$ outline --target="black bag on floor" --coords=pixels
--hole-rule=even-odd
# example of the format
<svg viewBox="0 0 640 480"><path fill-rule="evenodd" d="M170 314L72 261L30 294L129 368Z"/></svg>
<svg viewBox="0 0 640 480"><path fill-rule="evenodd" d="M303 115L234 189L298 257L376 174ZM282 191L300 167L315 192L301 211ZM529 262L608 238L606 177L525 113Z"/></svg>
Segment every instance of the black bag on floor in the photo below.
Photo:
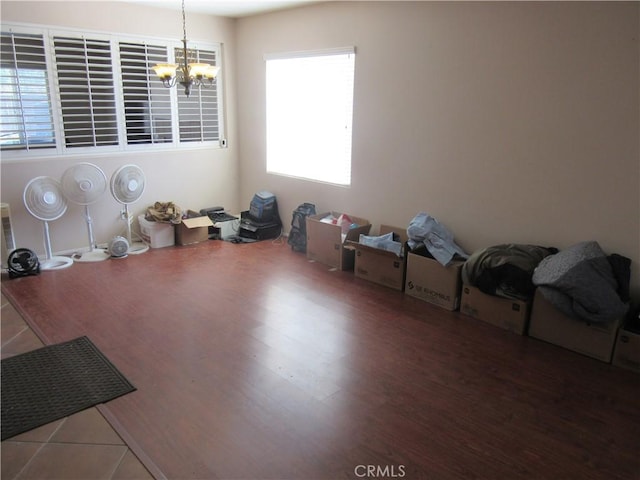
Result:
<svg viewBox="0 0 640 480"><path fill-rule="evenodd" d="M298 252L306 253L306 217L316 214L315 205L310 203L304 203L299 205L292 215L291 228L288 238L288 244L291 245L292 250Z"/></svg>

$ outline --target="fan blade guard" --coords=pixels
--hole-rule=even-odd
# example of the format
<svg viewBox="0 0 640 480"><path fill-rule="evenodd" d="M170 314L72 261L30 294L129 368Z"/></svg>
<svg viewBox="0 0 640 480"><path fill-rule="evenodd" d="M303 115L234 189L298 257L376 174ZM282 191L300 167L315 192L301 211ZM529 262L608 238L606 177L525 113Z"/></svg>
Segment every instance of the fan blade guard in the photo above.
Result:
<svg viewBox="0 0 640 480"><path fill-rule="evenodd" d="M33 179L26 185L23 195L23 199L25 206L30 214L36 218L43 221L52 221L61 217L67 211L67 203L59 182L53 178L45 176L41 176Z"/></svg>
<svg viewBox="0 0 640 480"><path fill-rule="evenodd" d="M83 162L72 166L63 173L61 181L62 189L66 197L73 202L82 205L88 205L96 202L105 191L107 186L107 181L106 176L102 170L94 164Z"/></svg>
<svg viewBox="0 0 640 480"><path fill-rule="evenodd" d="M122 166L112 175L110 184L112 194L117 201L123 204L131 204L138 200L143 194L145 187L145 177L141 168L136 165L131 164Z"/></svg>

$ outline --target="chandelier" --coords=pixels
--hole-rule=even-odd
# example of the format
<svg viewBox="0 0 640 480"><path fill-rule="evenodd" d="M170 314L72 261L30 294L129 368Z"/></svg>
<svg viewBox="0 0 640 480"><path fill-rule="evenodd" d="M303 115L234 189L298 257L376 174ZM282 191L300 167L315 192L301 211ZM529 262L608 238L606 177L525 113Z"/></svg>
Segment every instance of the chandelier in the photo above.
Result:
<svg viewBox="0 0 640 480"><path fill-rule="evenodd" d="M170 88L179 84L184 87L186 96L189 97L192 87L198 87L202 86L207 87L212 85L219 71L219 67L205 63L188 63L188 53L186 31L185 2L182 0L183 46L182 48L183 52L180 64L172 64L166 63L160 64L156 64L153 69L160 79L165 87Z"/></svg>

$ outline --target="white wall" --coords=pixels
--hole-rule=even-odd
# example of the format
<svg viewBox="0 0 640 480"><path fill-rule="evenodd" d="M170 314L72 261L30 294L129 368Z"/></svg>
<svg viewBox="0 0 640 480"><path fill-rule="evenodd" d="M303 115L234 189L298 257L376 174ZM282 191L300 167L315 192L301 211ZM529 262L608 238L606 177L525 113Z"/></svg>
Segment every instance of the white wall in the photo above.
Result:
<svg viewBox="0 0 640 480"><path fill-rule="evenodd" d="M564 247L583 240L597 240L607 252L622 254L633 259L633 289L639 297L640 226L639 79L639 4L633 2L334 2L240 19L237 27L238 95L241 201L264 188L277 194L283 220L288 228L293 208L305 201L314 202L320 211L337 210L368 218L376 225L383 223L405 226L418 211L429 212L448 227L468 252L495 244L512 242ZM265 174L265 53L348 46L357 48L353 137L352 186L344 188Z"/></svg>
<svg viewBox="0 0 640 480"><path fill-rule="evenodd" d="M108 178L121 165L132 163L139 165L147 176L147 187L143 196L131 209L137 214L156 201L173 201L184 209L199 209L220 204L233 211L238 210L238 174L235 94L235 57L234 44L235 22L230 19L194 14L187 14L187 33L190 41L222 42L224 68L221 74L224 80L227 148L198 148L157 152L121 153L106 155L76 155L8 163L3 157L1 168L1 201L10 204L17 246L33 249L40 253L44 252L42 223L29 215L22 203L22 193L29 179L42 175L49 175L59 179L66 168L78 162L91 162L103 169ZM152 8L115 2L12 2L3 0L1 6L2 22L15 22L155 37L182 39L182 19L179 11ZM88 238L82 207L70 204L67 213L60 219L50 224L53 251L63 251L88 247ZM121 207L108 192L91 209L97 242L106 242L116 234L121 233L126 226L118 218Z"/></svg>

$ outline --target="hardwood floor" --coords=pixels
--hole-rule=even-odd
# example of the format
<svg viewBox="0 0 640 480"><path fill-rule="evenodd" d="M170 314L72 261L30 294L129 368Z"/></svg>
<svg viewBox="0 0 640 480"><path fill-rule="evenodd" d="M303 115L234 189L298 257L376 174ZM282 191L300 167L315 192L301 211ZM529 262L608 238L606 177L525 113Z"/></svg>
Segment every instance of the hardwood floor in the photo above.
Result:
<svg viewBox="0 0 640 480"><path fill-rule="evenodd" d="M183 479L243 478L248 479L424 478L429 479L640 479L640 379L638 375L534 339L516 335L455 312L449 312L398 292L355 278L352 272L333 271L291 251L287 245L268 242L236 245L216 240L193 246L153 249L143 255L45 272L38 276L2 281L2 291L47 345L86 334L139 389L107 404L100 411L156 478Z"/></svg>

